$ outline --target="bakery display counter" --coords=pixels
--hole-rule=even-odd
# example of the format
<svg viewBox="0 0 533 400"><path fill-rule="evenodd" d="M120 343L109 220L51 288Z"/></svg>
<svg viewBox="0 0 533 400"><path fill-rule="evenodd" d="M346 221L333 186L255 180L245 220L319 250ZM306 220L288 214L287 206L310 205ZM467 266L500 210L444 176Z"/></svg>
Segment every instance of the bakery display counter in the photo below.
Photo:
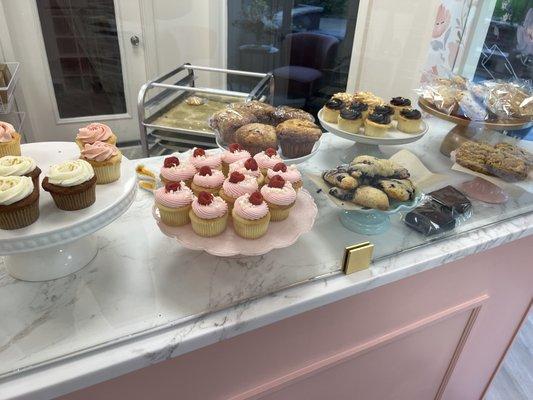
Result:
<svg viewBox="0 0 533 400"><path fill-rule="evenodd" d="M217 257L204 252L184 248L159 230L152 215L153 194L139 189L130 209L114 222L97 233L98 255L88 266L77 273L54 281L35 283L19 281L10 277L2 264L0 272L0 399L33 394L50 397L70 392L179 355L329 303L397 281L461 258L530 235L533 231L533 194L526 191L516 193L504 204L489 204L472 200L472 215L452 230L428 237L404 225L402 212L391 216L390 227L384 234L368 236L349 231L338 221L342 211L306 176L336 167L351 142L327 133L323 135L321 149L313 158L297 166L304 176L304 184L319 209L313 229L290 247L274 250L261 256L233 257ZM428 118L429 132L414 143L380 148L383 155L388 158L404 148L416 155L432 173L444 176L446 184L457 187L470 176L451 170L451 161L436 150L452 124L436 118ZM348 276L341 273L341 260L346 247L368 240L375 246L370 268ZM161 156L138 161L157 171L163 162Z"/></svg>

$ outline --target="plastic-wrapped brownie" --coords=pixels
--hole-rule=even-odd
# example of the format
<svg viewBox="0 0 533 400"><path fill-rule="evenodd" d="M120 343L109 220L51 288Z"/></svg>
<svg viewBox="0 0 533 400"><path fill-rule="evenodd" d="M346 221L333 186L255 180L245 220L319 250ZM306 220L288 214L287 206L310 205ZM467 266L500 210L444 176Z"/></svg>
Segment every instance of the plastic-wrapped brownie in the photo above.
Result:
<svg viewBox="0 0 533 400"><path fill-rule="evenodd" d="M300 119L307 120L314 123L315 119L313 115L303 110L287 106L278 106L274 112L275 124L278 124L290 119Z"/></svg>
<svg viewBox="0 0 533 400"><path fill-rule="evenodd" d="M432 192L428 194L432 199L450 212L455 219L461 216L466 219L470 217L472 213L472 205L469 199L461 192L452 186L447 186Z"/></svg>
<svg viewBox="0 0 533 400"><path fill-rule="evenodd" d="M229 107L234 109L238 111L244 111L248 112L252 114L257 118L257 122L265 124L272 124L275 122L274 115L276 109L270 104L255 100L237 103L232 103Z"/></svg>
<svg viewBox="0 0 533 400"><path fill-rule="evenodd" d="M444 232L455 228L456 221L451 212L442 207L437 203L430 200L406 214L404 218L404 222L413 229L427 236Z"/></svg>

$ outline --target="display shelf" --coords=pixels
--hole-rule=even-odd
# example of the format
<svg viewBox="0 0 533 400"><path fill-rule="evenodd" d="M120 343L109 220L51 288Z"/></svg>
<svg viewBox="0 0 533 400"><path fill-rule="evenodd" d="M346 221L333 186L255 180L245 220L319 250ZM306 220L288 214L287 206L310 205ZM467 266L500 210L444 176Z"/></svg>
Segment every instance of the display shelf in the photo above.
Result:
<svg viewBox="0 0 533 400"><path fill-rule="evenodd" d="M9 62L3 64L6 65L9 72L3 76L9 77L9 82L2 86L0 86L0 114L5 114L9 113L12 109L14 104L14 91L16 87L19 77L19 72L20 64L17 62Z"/></svg>

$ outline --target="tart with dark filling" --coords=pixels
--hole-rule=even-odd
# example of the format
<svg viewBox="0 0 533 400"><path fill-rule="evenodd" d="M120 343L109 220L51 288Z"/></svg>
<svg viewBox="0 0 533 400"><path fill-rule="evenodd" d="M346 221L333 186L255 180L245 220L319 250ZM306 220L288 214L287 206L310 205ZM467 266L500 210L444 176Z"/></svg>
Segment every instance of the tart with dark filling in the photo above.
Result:
<svg viewBox="0 0 533 400"><path fill-rule="evenodd" d="M350 108L343 108L340 112L338 119L338 125L339 129L352 133L358 133L359 129L362 125L363 121L361 112Z"/></svg>
<svg viewBox="0 0 533 400"><path fill-rule="evenodd" d="M410 108L405 108L399 112L397 119L398 123L397 128L401 131L407 133L419 133L422 129L421 124L422 120L422 116L419 110L414 109Z"/></svg>
<svg viewBox="0 0 533 400"><path fill-rule="evenodd" d="M375 137L383 137L387 131L391 126L391 119L390 115L383 113L377 113L374 111L373 113L369 114L364 124L365 126L365 135Z"/></svg>

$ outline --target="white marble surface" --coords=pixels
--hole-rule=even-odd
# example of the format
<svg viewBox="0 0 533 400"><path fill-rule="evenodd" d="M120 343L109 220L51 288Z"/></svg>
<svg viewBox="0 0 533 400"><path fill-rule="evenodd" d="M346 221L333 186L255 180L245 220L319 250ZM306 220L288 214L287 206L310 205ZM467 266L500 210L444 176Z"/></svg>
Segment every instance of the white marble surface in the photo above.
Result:
<svg viewBox="0 0 533 400"><path fill-rule="evenodd" d="M313 231L305 235L293 246L258 257L222 259L182 248L159 231L150 215L151 195L140 192L131 210L98 234L100 250L96 259L80 273L53 282L33 283L15 281L0 268L0 374L0 398L49 398L93 384L320 306L531 234L533 230L533 218L531 214L514 217L533 207L533 196L524 195L502 206L489 206L474 202L474 218L457 228L463 235L442 239L423 247L423 238L395 219L390 231L380 236L368 238L347 231L338 222L338 212L322 194L313 193L319 209L319 216ZM279 291L279 289L338 270L343 247L369 238L376 246L375 261L370 269L347 277L334 274ZM419 155L434 172L449 173L449 161L438 153L438 144L447 126L431 119L432 131L420 142L405 146ZM301 167L308 171L317 171L326 166L333 166L349 142L328 136L321 153ZM451 183L458 183L467 177L452 172ZM382 149L392 155L399 148ZM497 223L487 227L475 229L488 223Z"/></svg>

